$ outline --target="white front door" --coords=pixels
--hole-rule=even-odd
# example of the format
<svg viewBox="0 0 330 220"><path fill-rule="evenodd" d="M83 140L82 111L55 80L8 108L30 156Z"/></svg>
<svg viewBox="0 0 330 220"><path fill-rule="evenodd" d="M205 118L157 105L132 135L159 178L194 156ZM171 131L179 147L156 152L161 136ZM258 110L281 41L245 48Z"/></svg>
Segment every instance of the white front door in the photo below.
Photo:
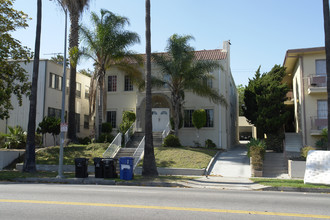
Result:
<svg viewBox="0 0 330 220"><path fill-rule="evenodd" d="M153 108L152 111L152 118L153 128L153 132L162 132L166 127L169 122L169 109L167 108Z"/></svg>

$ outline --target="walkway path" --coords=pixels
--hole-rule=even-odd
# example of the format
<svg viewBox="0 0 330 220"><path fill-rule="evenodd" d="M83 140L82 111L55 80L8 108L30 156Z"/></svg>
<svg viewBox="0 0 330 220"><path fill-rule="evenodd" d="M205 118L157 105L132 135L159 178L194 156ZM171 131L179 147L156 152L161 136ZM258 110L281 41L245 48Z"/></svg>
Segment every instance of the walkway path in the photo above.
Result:
<svg viewBox="0 0 330 220"><path fill-rule="evenodd" d="M210 175L214 176L231 177L250 178L251 176L250 160L247 156L247 150L245 145L239 145L226 152L224 152L218 155L215 159L213 167L211 167L210 171L211 169Z"/></svg>

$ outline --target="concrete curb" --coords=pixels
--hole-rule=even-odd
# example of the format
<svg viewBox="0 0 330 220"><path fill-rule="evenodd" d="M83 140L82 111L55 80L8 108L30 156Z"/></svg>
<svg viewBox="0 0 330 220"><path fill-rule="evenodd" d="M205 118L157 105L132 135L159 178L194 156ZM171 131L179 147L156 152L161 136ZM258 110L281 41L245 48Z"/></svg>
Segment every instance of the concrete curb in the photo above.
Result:
<svg viewBox="0 0 330 220"><path fill-rule="evenodd" d="M263 191L273 191L290 192L298 192L315 193L330 193L330 189L316 188L303 188L285 187L267 187L260 190Z"/></svg>
<svg viewBox="0 0 330 220"><path fill-rule="evenodd" d="M218 151L214 157L212 158L207 167L204 174L205 175L207 176L211 174L210 173L214 165L215 161L215 159L223 152L219 151Z"/></svg>
<svg viewBox="0 0 330 220"><path fill-rule="evenodd" d="M164 176L169 175L173 175L190 176L203 176L205 172L205 169L196 169L178 168L165 168L159 167L157 168L159 176L160 175L164 175ZM133 174L140 175L142 174L142 167L136 167Z"/></svg>
<svg viewBox="0 0 330 220"><path fill-rule="evenodd" d="M68 179L48 178L17 178L13 180L19 182L38 183L52 183L71 184L90 184L109 185L114 185L116 184L115 180L98 179L94 178L72 178Z"/></svg>

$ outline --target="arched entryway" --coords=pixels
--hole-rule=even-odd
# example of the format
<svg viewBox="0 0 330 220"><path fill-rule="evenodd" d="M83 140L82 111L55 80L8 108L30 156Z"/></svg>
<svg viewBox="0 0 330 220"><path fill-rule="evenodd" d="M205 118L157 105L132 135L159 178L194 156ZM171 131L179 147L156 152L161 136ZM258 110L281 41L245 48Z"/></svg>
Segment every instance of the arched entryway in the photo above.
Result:
<svg viewBox="0 0 330 220"><path fill-rule="evenodd" d="M160 132L164 130L170 120L170 117L172 112L172 108L170 100L168 96L164 94L158 93L152 95L152 115L153 131L156 132ZM145 125L145 103L146 105L145 98L141 101L141 103L139 107L138 105L137 112L137 124L138 130L144 131Z"/></svg>

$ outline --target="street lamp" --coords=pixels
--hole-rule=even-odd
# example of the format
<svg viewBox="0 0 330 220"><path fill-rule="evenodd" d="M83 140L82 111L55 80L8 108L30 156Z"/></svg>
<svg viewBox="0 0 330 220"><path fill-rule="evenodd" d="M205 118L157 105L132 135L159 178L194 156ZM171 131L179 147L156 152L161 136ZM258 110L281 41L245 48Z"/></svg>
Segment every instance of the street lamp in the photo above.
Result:
<svg viewBox="0 0 330 220"><path fill-rule="evenodd" d="M58 174L56 178L64 178L63 171L63 152L65 136L65 132L67 131L67 125L65 122L65 103L66 91L65 93L66 87L66 59L67 39L67 10L60 1L61 0L57 0L58 2L61 6L62 7L65 14L65 19L64 48L63 70L62 90L62 99L61 118L61 124L60 143L60 148L59 161Z"/></svg>

